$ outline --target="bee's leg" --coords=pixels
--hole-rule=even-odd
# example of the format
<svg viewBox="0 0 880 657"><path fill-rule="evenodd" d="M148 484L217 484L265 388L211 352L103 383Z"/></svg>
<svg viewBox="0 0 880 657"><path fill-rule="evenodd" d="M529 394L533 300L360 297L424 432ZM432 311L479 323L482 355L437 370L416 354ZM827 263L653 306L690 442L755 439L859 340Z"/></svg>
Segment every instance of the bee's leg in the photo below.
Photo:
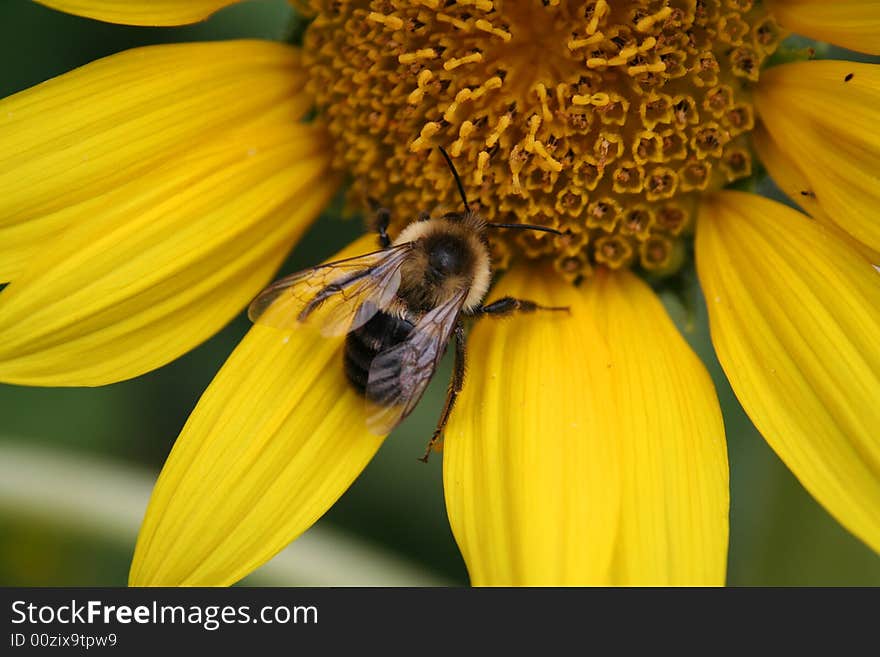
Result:
<svg viewBox="0 0 880 657"><path fill-rule="evenodd" d="M569 307L553 307L543 306L529 300L518 299L511 297L503 297L487 305L484 305L476 309L472 314L477 315L486 315L496 317L504 317L509 316L516 312L529 313L539 310L571 312Z"/></svg>
<svg viewBox="0 0 880 657"><path fill-rule="evenodd" d="M373 225L378 234L381 248L388 248L391 244L391 238L387 235L387 230L390 223L391 213L389 209L384 207L374 198L368 196L367 201L371 209L375 214L373 221Z"/></svg>
<svg viewBox="0 0 880 657"><path fill-rule="evenodd" d="M376 210L376 229L378 233L380 246L385 249L390 246L392 241L387 232L388 227L390 222L391 214L389 209L383 207Z"/></svg>
<svg viewBox="0 0 880 657"><path fill-rule="evenodd" d="M447 392L446 400L438 423L424 454L419 460L426 463L435 446L442 436L458 395L462 391L465 373L465 340L463 323L459 320L454 330L455 348L455 353L453 373Z"/></svg>

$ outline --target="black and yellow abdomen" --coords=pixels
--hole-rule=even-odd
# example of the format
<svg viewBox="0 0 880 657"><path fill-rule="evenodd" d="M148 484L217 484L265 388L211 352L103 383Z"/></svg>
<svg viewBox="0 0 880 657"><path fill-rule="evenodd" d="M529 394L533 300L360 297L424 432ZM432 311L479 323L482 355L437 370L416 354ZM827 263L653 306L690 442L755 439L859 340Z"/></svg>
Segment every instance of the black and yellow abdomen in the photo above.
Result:
<svg viewBox="0 0 880 657"><path fill-rule="evenodd" d="M362 395L366 395L371 365L378 354L405 341L413 330L413 324L405 319L379 311L372 318L359 328L349 333L346 338L344 353L344 367L347 378L356 391ZM370 400L380 404L396 399L401 392L388 383L385 388L371 391Z"/></svg>

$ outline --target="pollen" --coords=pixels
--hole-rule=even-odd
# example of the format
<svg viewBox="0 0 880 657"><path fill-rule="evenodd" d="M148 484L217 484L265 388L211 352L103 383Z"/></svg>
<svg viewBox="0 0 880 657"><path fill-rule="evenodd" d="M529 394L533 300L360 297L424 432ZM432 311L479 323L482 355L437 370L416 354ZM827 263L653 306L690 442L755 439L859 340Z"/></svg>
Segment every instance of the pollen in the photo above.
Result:
<svg viewBox="0 0 880 657"><path fill-rule="evenodd" d="M352 175L351 202L364 205L376 198L391 209L397 230L419 214L460 207L452 177L436 147L446 147L461 174L472 204L489 220L538 224L565 231L563 236L515 231L492 235L495 265L503 267L516 258L551 260L560 274L573 281L601 267L635 267L662 274L681 265L699 197L752 174L752 90L764 63L784 35L762 2L741 0L313 0L315 19L307 29L305 54L312 72L310 89L334 138L335 166Z"/></svg>

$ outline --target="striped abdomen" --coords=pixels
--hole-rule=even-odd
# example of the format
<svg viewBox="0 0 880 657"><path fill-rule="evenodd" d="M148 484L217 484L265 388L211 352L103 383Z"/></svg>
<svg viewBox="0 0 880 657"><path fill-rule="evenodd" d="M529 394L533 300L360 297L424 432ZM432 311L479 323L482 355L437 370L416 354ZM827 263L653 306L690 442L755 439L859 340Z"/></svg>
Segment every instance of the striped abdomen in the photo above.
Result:
<svg viewBox="0 0 880 657"><path fill-rule="evenodd" d="M361 394L365 396L371 364L379 353L404 341L410 335L414 325L405 319L379 311L362 326L347 335L344 353L344 363L346 375L351 385ZM397 398L401 391L389 388L372 395L370 400L381 404L385 400L392 400Z"/></svg>

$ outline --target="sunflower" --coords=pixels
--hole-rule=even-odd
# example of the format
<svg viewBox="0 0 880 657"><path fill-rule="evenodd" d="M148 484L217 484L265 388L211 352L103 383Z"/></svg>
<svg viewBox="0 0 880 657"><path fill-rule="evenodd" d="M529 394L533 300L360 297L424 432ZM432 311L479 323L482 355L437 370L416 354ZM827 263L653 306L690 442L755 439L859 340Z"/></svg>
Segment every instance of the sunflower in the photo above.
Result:
<svg viewBox="0 0 880 657"><path fill-rule="evenodd" d="M449 519L473 584L724 584L728 537L728 467L723 420L710 377L670 319L654 290L695 267L708 307L712 341L731 386L756 427L808 491L851 533L880 551L880 276L873 266L880 262L880 68L872 64L818 60L780 45L790 33L880 55L880 3L870 0L455 0L313 0L300 7L311 19L298 46L260 40L145 47L113 55L0 101L0 280L10 282L0 295L0 381L27 385L96 386L135 377L173 360L217 332L270 281L286 255L348 177L351 207L377 197L393 211L392 234L422 211L456 204L455 188L436 146L447 148L483 216L556 228L564 234L492 234L492 259L501 276L492 292L571 308L570 316L480 321L469 334L469 376L445 434L442 472ZM344 381L339 340L256 325L231 354L188 419L158 479L137 543L130 580L133 585L230 585L266 561L316 521L352 483L384 440L367 432L362 401ZM45 5L100 20L141 25L176 25L200 20L235 0L42 0ZM764 167L799 209L758 196L750 184ZM375 249L375 237L367 235L338 253L341 258Z"/></svg>

